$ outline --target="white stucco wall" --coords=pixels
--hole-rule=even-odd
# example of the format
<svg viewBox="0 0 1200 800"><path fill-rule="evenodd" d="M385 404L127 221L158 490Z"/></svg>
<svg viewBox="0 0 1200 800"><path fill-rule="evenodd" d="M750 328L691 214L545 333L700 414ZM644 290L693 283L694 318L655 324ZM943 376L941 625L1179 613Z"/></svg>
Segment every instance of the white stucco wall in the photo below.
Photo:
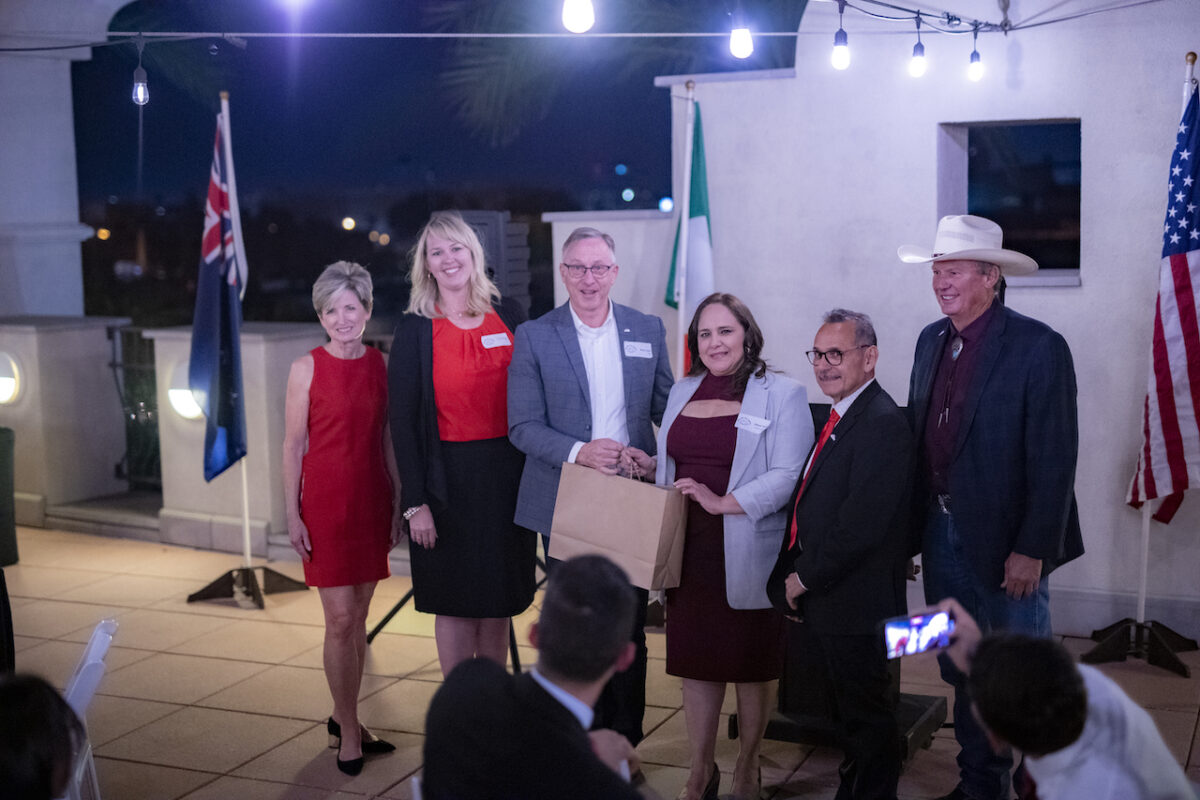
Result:
<svg viewBox="0 0 1200 800"><path fill-rule="evenodd" d="M1077 488L1087 553L1053 577L1058 613L1056 628L1082 631L1131 614L1138 578L1140 515L1123 503L1141 441L1139 413L1147 385L1149 343L1159 260L1167 168L1179 117L1185 52L1200 49L1200 6L1192 0L1167 1L1011 34L982 36L978 45L989 73L978 85L965 80L971 37L924 36L931 69L915 81L905 71L914 36L884 33L857 14L846 15L854 64L840 74L828 64L837 6L810 2L798 39L795 78L698 83L695 91L703 112L717 286L746 300L765 330L767 359L808 385L811 400L821 397L804 357L823 311L839 305L872 314L880 339L879 381L903 405L917 333L939 315L929 287L928 267L904 267L894 256L899 243L931 245L938 214L966 211L938 206L937 137L940 123L1079 118L1082 132L1082 286L1071 288L1009 288L1008 305L1055 326L1072 345L1078 378L1081 443ZM1200 629L1200 498L1192 497L1170 526L1152 525L1149 613L1195 637ZM1044 19L1085 9L1088 4L1014 1L1010 14L1015 22L1048 8ZM673 101L677 197L682 151L682 102ZM995 3L957 3L956 12L996 18ZM656 297L644 310L663 313Z"/></svg>

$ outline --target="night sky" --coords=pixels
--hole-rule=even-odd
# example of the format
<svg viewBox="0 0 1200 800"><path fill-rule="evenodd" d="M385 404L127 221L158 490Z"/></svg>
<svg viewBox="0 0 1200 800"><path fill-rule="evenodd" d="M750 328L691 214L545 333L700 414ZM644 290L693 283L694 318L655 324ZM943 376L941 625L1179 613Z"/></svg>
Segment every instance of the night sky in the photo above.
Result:
<svg viewBox="0 0 1200 800"><path fill-rule="evenodd" d="M174 43L147 42L143 58L152 98L144 108L144 193L136 198L137 107L129 100L136 50L132 44L94 49L93 59L73 66L80 198L85 213L108 201L170 204L205 190L220 89L229 90L236 174L244 210L263 202L316 206L333 217L363 212L362 206L418 191L486 190L496 187L566 192L580 208L653 208L670 190L670 110L667 90L653 88L653 76L683 68L702 70L761 68L789 59L794 42L761 44L755 57L741 63L729 56L724 39L690 40L669 57L632 64L612 56L642 45L600 40L567 40L530 44L561 63L567 78L562 92L548 97L543 118L527 126L512 142L497 147L466 129L443 94L438 76L450 62L455 44L442 40L250 40L244 50L222 41L208 39ZM368 31L431 31L431 11L438 3L353 0L309 0L300 16L292 16L283 0L197 0L166 2L143 0L118 12L109 30ZM559 31L560 0L512 0L540 30ZM695 27L718 31L728 24L723 2L695 15ZM614 19L606 26L603 14L621 4L597 0L598 31L621 29ZM632 204L615 200L626 185L638 191ZM703 5L666 2L660 5L701 9ZM624 178L613 173L618 162L629 167Z"/></svg>

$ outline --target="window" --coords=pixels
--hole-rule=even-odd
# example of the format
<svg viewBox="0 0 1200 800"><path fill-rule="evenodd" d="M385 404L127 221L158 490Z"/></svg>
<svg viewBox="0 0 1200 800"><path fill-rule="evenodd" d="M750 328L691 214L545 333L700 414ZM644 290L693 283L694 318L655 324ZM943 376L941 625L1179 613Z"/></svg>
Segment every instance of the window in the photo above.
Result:
<svg viewBox="0 0 1200 800"><path fill-rule="evenodd" d="M1076 120L1046 120L1040 121L970 123L942 125L939 140L939 215L968 212L995 220L1004 229L1004 245L1033 257L1041 267L1034 275L1009 278L1009 286L1041 285L1072 286L1080 285L1080 122Z"/></svg>

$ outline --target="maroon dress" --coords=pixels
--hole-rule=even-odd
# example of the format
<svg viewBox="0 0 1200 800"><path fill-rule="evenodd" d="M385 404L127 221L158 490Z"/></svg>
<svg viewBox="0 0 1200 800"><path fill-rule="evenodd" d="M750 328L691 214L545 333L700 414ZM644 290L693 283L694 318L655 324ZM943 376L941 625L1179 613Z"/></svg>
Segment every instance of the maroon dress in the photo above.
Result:
<svg viewBox="0 0 1200 800"><path fill-rule="evenodd" d="M684 678L718 682L762 682L780 678L783 650L783 618L775 609L739 610L729 607L726 592L723 516L708 514L698 502L689 502L680 586L666 591L666 673ZM667 434L667 453L676 463L676 478L690 477L719 495L726 495L736 443L736 414L709 418L677 416ZM721 399L741 401L741 395L730 395L731 377L706 375L691 400Z"/></svg>

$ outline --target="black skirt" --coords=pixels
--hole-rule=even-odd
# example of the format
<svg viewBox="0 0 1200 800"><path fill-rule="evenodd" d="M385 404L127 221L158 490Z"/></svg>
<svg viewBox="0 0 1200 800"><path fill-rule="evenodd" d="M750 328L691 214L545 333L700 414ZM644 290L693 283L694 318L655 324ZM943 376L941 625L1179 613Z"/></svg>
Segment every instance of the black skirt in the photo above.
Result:
<svg viewBox="0 0 1200 800"><path fill-rule="evenodd" d="M448 504L432 508L437 536L435 547L427 550L409 541L415 608L423 613L473 618L501 618L520 614L531 605L535 590L536 534L513 523L516 499L525 457L505 437L467 442L440 442L447 482Z"/></svg>

